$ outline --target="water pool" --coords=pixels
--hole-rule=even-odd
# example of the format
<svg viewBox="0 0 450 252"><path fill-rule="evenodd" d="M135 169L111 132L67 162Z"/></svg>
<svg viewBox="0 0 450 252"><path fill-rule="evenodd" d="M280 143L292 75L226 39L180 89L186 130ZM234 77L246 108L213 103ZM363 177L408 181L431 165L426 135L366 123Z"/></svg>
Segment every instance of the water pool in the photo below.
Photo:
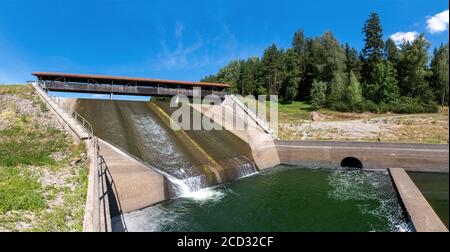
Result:
<svg viewBox="0 0 450 252"><path fill-rule="evenodd" d="M113 221L113 229L117 231L124 229L128 231L410 231L410 226L387 171L367 171L347 169L332 170L324 169L307 169L290 166L279 166L267 172L263 172L228 183L203 190L137 211L126 214L121 218L117 216Z"/></svg>

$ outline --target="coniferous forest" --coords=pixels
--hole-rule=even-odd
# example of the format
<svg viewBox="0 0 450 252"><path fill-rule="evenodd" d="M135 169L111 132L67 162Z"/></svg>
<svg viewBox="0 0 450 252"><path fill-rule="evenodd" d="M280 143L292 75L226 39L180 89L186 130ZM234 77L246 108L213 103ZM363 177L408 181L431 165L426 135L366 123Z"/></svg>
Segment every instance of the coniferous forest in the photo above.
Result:
<svg viewBox="0 0 450 252"><path fill-rule="evenodd" d="M233 60L216 74L205 77L201 81L227 83L232 85L233 92L245 95L260 95L277 94L282 103L289 103L293 101L309 101L314 109L325 108L348 112L356 112L369 111L373 112L420 113L437 112L439 105L448 106L449 94L449 44L441 45L435 48L431 56L428 52L430 46L423 34L412 40L397 44L390 38L384 42L381 22L377 13L371 13L362 30L364 46L360 52L346 43L342 44L336 39L331 31L325 32L322 36L311 38L305 36L303 30L299 30L294 34L291 48L282 49L273 44L266 49L261 57L253 57L243 60Z"/></svg>

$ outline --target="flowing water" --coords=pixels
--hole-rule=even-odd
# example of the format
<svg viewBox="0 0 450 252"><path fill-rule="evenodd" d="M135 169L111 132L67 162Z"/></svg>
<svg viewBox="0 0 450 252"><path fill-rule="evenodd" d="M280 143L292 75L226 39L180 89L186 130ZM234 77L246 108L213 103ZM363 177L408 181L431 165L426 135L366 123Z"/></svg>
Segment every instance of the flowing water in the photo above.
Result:
<svg viewBox="0 0 450 252"><path fill-rule="evenodd" d="M387 172L375 172L346 169L338 170L316 169L292 169L299 167L280 166L269 171L257 173L249 146L244 142L227 131L173 131L168 125L166 116L172 111L163 103L157 103L99 100L86 100L78 99L74 109L91 123L97 136L117 146L152 166L170 181L174 199L137 211L114 217L114 230L143 231L410 231L409 225ZM234 181L216 186L217 182L214 178L218 173L224 181Z"/></svg>
<svg viewBox="0 0 450 252"><path fill-rule="evenodd" d="M78 99L74 109L93 125L95 135L117 146L154 167L171 182L173 193L177 196L192 193L200 189L216 184L212 170L220 167L219 171L226 181L250 174L256 171L249 146L244 142L227 131L173 131L159 111L145 102ZM160 106L169 106L160 102Z"/></svg>
<svg viewBox="0 0 450 252"><path fill-rule="evenodd" d="M384 171L380 172L345 169L339 170L317 169L306 169L289 166L279 166L268 172L262 172L225 184L200 190L196 193L171 200L142 210L129 213L124 215L125 229L129 231L410 231L410 225L400 204L388 173ZM113 230L116 223L113 219Z"/></svg>

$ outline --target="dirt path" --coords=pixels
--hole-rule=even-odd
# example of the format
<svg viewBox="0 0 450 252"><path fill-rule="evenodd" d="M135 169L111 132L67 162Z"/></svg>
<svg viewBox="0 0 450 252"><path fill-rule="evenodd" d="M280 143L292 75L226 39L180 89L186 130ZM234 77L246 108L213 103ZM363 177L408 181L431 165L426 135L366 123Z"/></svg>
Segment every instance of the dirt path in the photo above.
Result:
<svg viewBox="0 0 450 252"><path fill-rule="evenodd" d="M400 115L384 116L361 119L311 122L313 121L307 121L296 125L290 124L280 124L279 133L280 138L288 140L341 140L364 141L382 141L391 142L395 141L406 142L443 143L448 143L448 110L434 114L420 114Z"/></svg>

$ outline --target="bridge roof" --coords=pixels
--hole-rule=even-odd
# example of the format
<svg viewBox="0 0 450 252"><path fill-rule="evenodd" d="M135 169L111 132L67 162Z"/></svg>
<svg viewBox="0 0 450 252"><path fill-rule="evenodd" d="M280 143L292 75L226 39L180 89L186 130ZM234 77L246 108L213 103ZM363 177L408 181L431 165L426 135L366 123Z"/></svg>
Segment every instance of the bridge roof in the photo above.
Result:
<svg viewBox="0 0 450 252"><path fill-rule="evenodd" d="M110 83L119 84L117 85L123 84L125 85L136 81L140 85L152 85L156 84L171 85L184 85L191 86L210 87L227 88L232 87L228 84L204 82L179 81L177 80L165 80L150 78L124 77L126 76L110 76L104 75L84 74L62 73L56 72L34 72L31 74L37 77L41 80L60 80L64 78L68 82L78 82L85 83L94 81L103 84Z"/></svg>

